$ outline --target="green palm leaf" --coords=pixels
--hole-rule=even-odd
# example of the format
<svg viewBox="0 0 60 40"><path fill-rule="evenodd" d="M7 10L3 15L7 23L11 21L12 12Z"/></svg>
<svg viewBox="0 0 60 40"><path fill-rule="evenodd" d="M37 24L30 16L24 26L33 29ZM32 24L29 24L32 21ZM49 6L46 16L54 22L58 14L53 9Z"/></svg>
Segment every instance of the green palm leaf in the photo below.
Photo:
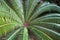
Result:
<svg viewBox="0 0 60 40"><path fill-rule="evenodd" d="M0 40L60 40L60 7L57 5L47 2L42 3L40 0L0 0Z"/></svg>

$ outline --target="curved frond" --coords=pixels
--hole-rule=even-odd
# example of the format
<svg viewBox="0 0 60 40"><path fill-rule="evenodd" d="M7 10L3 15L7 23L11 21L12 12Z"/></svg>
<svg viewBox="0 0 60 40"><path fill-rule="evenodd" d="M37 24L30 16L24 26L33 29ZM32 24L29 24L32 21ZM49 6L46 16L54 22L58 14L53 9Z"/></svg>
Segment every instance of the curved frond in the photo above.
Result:
<svg viewBox="0 0 60 40"><path fill-rule="evenodd" d="M31 27L31 32L32 30L33 34L39 37L39 40L54 40L48 36L48 35L41 31L36 28L33 27L35 26Z"/></svg>
<svg viewBox="0 0 60 40"><path fill-rule="evenodd" d="M59 9L60 11L60 7L53 4L48 4L50 5L47 5L43 7L38 7L38 9L36 9L36 10L32 16L31 16L30 20L34 19L35 18L42 13L47 11L54 10L60 13ZM43 10L43 11L42 12L42 10Z"/></svg>
<svg viewBox="0 0 60 40"><path fill-rule="evenodd" d="M42 31L51 37L55 40L60 40L60 33L58 33L52 30L46 28L39 26L41 27L37 26L33 26L35 27L41 31ZM52 35L53 35L53 36L52 37Z"/></svg>

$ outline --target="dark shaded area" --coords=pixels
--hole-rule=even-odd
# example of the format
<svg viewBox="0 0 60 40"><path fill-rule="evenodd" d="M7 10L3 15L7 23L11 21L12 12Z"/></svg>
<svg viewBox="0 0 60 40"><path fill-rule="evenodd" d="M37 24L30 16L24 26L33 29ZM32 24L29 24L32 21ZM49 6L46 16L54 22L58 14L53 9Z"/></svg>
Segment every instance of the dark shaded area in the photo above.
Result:
<svg viewBox="0 0 60 40"><path fill-rule="evenodd" d="M52 3L54 3L60 6L60 0L40 0L43 1L48 1Z"/></svg>
<svg viewBox="0 0 60 40"><path fill-rule="evenodd" d="M29 40L34 40L34 36L32 32L28 29L29 36Z"/></svg>

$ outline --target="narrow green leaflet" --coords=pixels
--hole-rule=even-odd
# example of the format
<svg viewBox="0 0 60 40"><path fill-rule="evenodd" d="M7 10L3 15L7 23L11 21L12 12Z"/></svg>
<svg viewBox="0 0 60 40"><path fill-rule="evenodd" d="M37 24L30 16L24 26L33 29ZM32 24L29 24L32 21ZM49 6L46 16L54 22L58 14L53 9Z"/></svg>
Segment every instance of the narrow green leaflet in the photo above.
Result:
<svg viewBox="0 0 60 40"><path fill-rule="evenodd" d="M23 40L28 40L28 31L26 27L25 26L23 33Z"/></svg>
<svg viewBox="0 0 60 40"><path fill-rule="evenodd" d="M36 20L32 20L32 22L38 22L36 21L40 22L38 21L43 22L49 22L56 23L60 23L59 19L60 21L60 14L56 13L50 13L46 15L45 15L35 19Z"/></svg>
<svg viewBox="0 0 60 40"><path fill-rule="evenodd" d="M38 25L46 28L51 29L55 31L60 33L60 24L55 23L45 22L35 22L31 24L36 25Z"/></svg>

